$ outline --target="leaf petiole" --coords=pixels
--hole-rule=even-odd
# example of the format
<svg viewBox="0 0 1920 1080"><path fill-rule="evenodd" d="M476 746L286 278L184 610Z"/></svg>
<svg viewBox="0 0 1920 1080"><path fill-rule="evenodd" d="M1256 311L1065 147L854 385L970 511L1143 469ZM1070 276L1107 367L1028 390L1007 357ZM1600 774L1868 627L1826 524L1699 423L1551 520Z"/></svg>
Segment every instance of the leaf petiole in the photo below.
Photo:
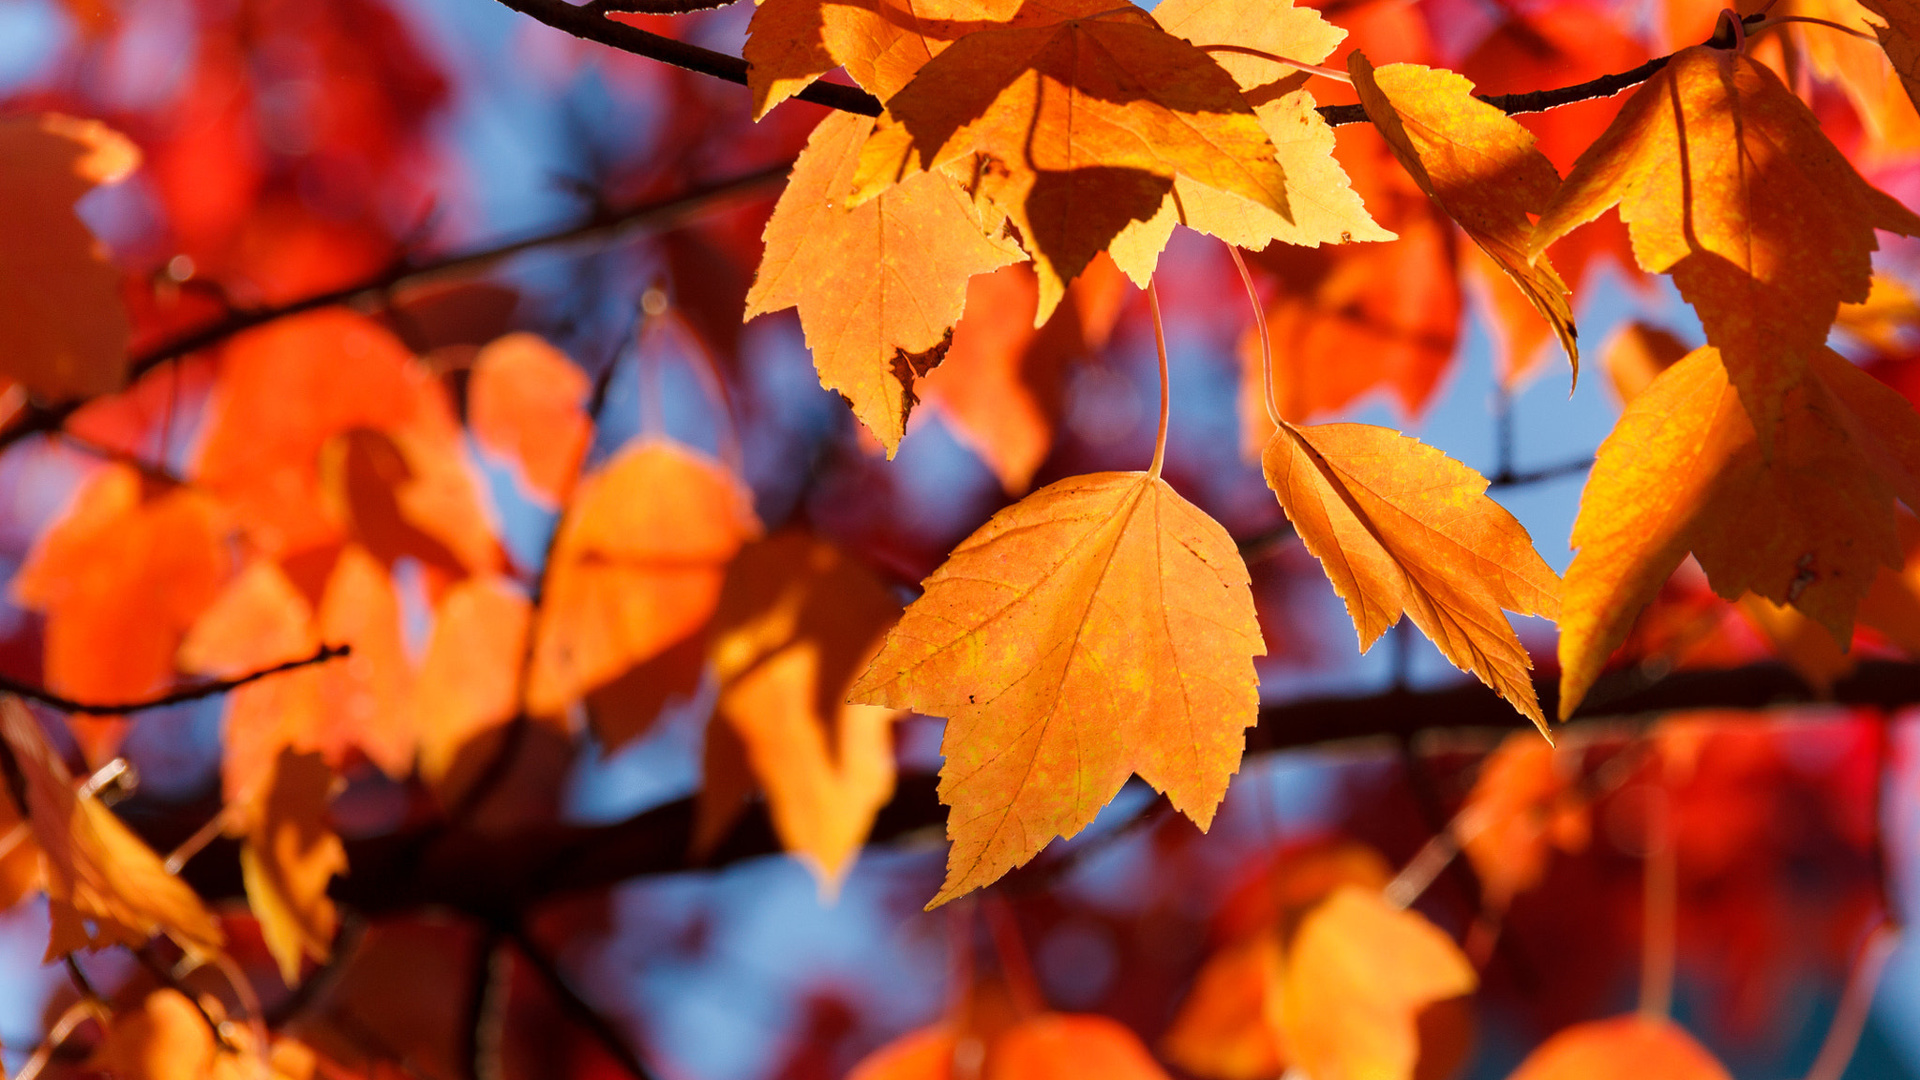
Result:
<svg viewBox="0 0 1920 1080"><path fill-rule="evenodd" d="M1156 480L1161 476L1165 454L1168 433L1170 410L1170 385L1164 328L1157 293L1157 283L1150 277L1147 292L1154 329L1159 371L1160 389L1160 413L1154 453L1148 473Z"/></svg>

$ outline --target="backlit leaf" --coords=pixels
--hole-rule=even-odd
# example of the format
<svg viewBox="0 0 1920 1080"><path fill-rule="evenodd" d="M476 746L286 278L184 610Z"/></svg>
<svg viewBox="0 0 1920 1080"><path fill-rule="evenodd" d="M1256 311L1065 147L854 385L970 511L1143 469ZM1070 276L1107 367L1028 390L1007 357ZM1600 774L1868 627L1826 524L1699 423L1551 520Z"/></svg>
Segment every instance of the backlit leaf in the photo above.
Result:
<svg viewBox="0 0 1920 1080"><path fill-rule="evenodd" d="M57 401L91 396L117 389L125 377L131 326L120 294L120 274L108 261L89 229L74 212L75 201L100 184L117 182L138 166L141 154L126 138L98 122L49 114L0 120L0 265L0 373L21 383L38 396Z"/></svg>
<svg viewBox="0 0 1920 1080"><path fill-rule="evenodd" d="M1463 848L1481 882L1487 905L1495 911L1504 910L1515 896L1539 884L1554 848L1572 853L1585 849L1591 829L1589 804L1577 784L1579 777L1561 751L1522 732L1508 736L1483 763L1462 812L1458 832L1465 834Z"/></svg>
<svg viewBox="0 0 1920 1080"><path fill-rule="evenodd" d="M1376 71L1358 50L1349 55L1348 67L1368 115L1412 177L1512 280L1556 333L1577 374L1578 352L1567 287L1546 260L1531 253L1532 215L1544 212L1559 185L1558 173L1535 145L1532 133L1502 111L1473 97L1473 84L1454 72L1408 64L1393 64Z"/></svg>
<svg viewBox="0 0 1920 1080"><path fill-rule="evenodd" d="M423 777L447 807L455 804L487 760L496 733L516 714L531 612L525 594L501 577L467 579L450 588L441 600L414 691L414 708L419 728L419 768Z"/></svg>
<svg viewBox="0 0 1920 1080"><path fill-rule="evenodd" d="M977 21L1004 22L1020 5L1014 0L759 0L742 54L748 62L747 83L753 94L755 120L835 67L843 66L855 83L885 101L899 91L924 64Z"/></svg>
<svg viewBox="0 0 1920 1080"><path fill-rule="evenodd" d="M969 33L933 59L894 97L861 153L852 198L864 201L907 179L978 153L989 160L979 172L979 189L1017 228L1040 276L1037 325L1051 315L1069 281L1130 222L1154 217L1179 174L1286 214L1286 177L1270 140L1229 74L1196 47L1162 30L1146 12L1130 7L1107 9L1090 0L1072 8L1072 16L1049 25L992 27Z"/></svg>
<svg viewBox="0 0 1920 1080"><path fill-rule="evenodd" d="M1559 613L1559 579L1534 550L1528 533L1505 509L1484 494L1488 482L1478 473L1414 439L1370 425L1336 424L1301 427L1288 424L1269 443L1262 462L1267 480L1303 540L1319 561L1348 607L1363 651L1407 613L1454 665L1475 674L1546 731L1530 677L1531 661L1500 609L1555 618Z"/></svg>
<svg viewBox="0 0 1920 1080"><path fill-rule="evenodd" d="M49 961L83 948L97 949L116 944L138 949L164 931L191 954L206 958L220 950L224 939L218 925L191 888L165 870L162 860L96 799L80 797L64 764L51 748L37 721L15 697L0 699L0 730L24 780L30 829L44 856L52 932L46 956Z"/></svg>
<svg viewBox="0 0 1920 1080"><path fill-rule="evenodd" d="M1048 1080L1068 1076L1096 1076L1112 1080L1167 1080L1167 1076L1135 1033L1112 1019L1094 1014L1044 1013L1019 1022L1004 1032L988 1049L989 1073L994 1080Z"/></svg>
<svg viewBox="0 0 1920 1080"><path fill-rule="evenodd" d="M334 772L319 755L282 749L265 794L247 825L240 858L242 876L251 908L258 919L264 940L289 988L297 984L304 959L323 963L329 956L338 918L327 888L334 875L347 871L345 848L328 823L327 810L336 777Z"/></svg>
<svg viewBox="0 0 1920 1080"><path fill-rule="evenodd" d="M903 436L917 378L939 362L966 301L968 278L1022 260L1014 242L989 235L971 198L943 172L922 173L857 206L847 206L847 192L873 119L838 112L823 119L815 129L765 230L766 250L747 302L746 318L796 306L823 385L848 397L856 415L892 454Z"/></svg>
<svg viewBox="0 0 1920 1080"><path fill-rule="evenodd" d="M1205 828L1241 755L1258 704L1252 657L1264 653L1244 565L1225 530L1148 473L1106 473L1063 480L994 515L938 568L850 693L851 700L948 717L940 795L950 807L948 876L933 905L990 883L1037 852L1055 835L1071 836L1087 824L1135 772Z"/></svg>
<svg viewBox="0 0 1920 1080"><path fill-rule="evenodd" d="M701 630L718 602L727 564L743 544L760 532L748 492L724 467L695 451L653 438L627 446L610 462L581 480L555 539L544 594L534 628L535 642L525 706L535 715L560 716L580 697ZM601 737L613 746L638 732L601 730Z"/></svg>
<svg viewBox="0 0 1920 1080"><path fill-rule="evenodd" d="M1598 454L1571 537L1577 553L1567 572L1561 628L1561 716L1571 715L1641 610L1690 550L1699 561L1717 594L1734 600L1751 591L1777 604L1790 604L1826 628L1838 643L1850 642L1855 609L1882 566L1895 570L1902 564L1892 501L1920 501L1920 421L1907 401L1828 349L1812 352L1799 380L1784 389L1774 410L1779 417L1771 453L1764 450L1720 352L1708 345L1683 358L1632 401Z"/></svg>
<svg viewBox="0 0 1920 1080"><path fill-rule="evenodd" d="M1590 1080L1628 1075L1652 1080L1731 1080L1727 1069L1683 1029L1669 1020L1633 1015L1583 1023L1563 1029L1533 1051L1508 1080Z"/></svg>
<svg viewBox="0 0 1920 1080"><path fill-rule="evenodd" d="M571 486L588 443L591 425L583 407L592 388L585 374L556 349L534 335L521 333L505 336L484 347L475 360L467 389L468 423L478 443L516 463L528 488L552 503L561 501Z"/></svg>
<svg viewBox="0 0 1920 1080"><path fill-rule="evenodd" d="M1531 243L1536 256L1552 241L1616 204L1630 229L1636 260L1647 271L1667 273L1699 314L1710 344L1717 346L1765 446L1771 446L1788 395L1821 350L1840 303L1867 299L1876 228L1920 234L1920 218L1863 181L1824 134L1816 117L1766 67L1734 52L1697 46L1684 50L1634 94L1602 139L1584 153L1540 220Z"/></svg>
<svg viewBox="0 0 1920 1080"><path fill-rule="evenodd" d="M1278 932L1269 929L1218 950L1202 967L1174 1022L1159 1044L1167 1059L1185 1071L1208 1080L1272 1080L1283 1073L1290 1059L1285 1040L1282 1010L1284 959Z"/></svg>

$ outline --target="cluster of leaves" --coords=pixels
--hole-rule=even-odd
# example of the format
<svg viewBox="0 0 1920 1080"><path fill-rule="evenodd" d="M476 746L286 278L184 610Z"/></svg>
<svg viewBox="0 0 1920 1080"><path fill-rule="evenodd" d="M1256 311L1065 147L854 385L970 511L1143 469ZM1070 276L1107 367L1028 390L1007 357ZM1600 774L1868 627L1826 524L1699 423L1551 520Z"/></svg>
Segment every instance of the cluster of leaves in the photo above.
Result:
<svg viewBox="0 0 1920 1080"><path fill-rule="evenodd" d="M77 714L61 725L8 700L0 717L0 901L46 895L52 959L117 945L158 971L117 1010L87 987L34 1068L84 1019L100 1028L87 1067L119 1075L326 1075L383 1054L242 1019L176 973L259 961L302 992L334 963L350 844L331 807L348 777L406 789L410 816L538 846L512 799L554 781L526 747L633 743L677 700L712 694L687 842L693 860L721 853L755 808L831 895L897 794L895 726L910 713L942 718L948 867L930 908L983 889L1089 824L1134 775L1204 830L1219 810L1262 707L1255 661L1269 646L1241 545L1165 475L1170 403L1164 340L1158 437L1144 472L1049 470L1068 366L1102 349L1127 317L1131 281L1162 334L1155 276L1178 226L1224 241L1256 316L1243 342L1242 436L1287 522L1343 600L1364 651L1404 618L1539 728L1489 754L1459 813L1403 872L1351 842L1284 852L1221 922L1220 941L1157 1048L1165 1061L1205 1078L1440 1076L1465 1054L1465 1012L1504 912L1543 881L1554 850L1583 850L1605 785L1552 746L1531 657L1503 610L1558 622L1558 718L1572 717L1609 665L1728 651L1725 600L1812 681L1831 687L1855 643L1920 646L1920 579L1905 569L1920 501L1920 421L1904 390L1829 348L1832 328L1892 354L1920 317L1893 279L1873 277L1877 231L1920 236L1920 219L1855 167L1920 145L1920 14L1887 0L1866 24L1847 0L1745 16L1671 4L1672 55L1543 101L1476 96L1476 84L1543 90L1543 70L1596 76L1650 57L1603 14L1574 6L1510 20L1453 72L1387 2L1317 9L1263 0L1166 0L1152 11L1072 0L763 0L743 47L753 113L801 148L772 213L667 259L676 292L646 291L639 340L683 345L718 417L731 417L741 320L794 307L819 377L891 458L924 398L978 453L1013 500L940 557L912 600L846 537L756 508L736 442L698 450L656 415L622 439L603 420L616 365L579 359L500 314L502 288L428 289L354 176L409 172L423 119L445 91L398 32L369 45L370 6L343 2L308 27L309 62L366 92L315 105L324 151L256 154L245 28L208 19L180 127L161 132L38 110L0 124L0 264L8 447L42 434L97 460L33 537L9 593L34 618L32 695ZM1514 386L1555 342L1579 373L1572 293L1607 255L1669 278L1700 319L1705 345L1635 326L1606 355L1626 411L1593 462L1562 581L1476 470L1390 428L1316 421L1381 388L1418 410L1453 356L1463 277L1484 286ZM1148 1046L1114 1019L1052 1011L1006 948L997 974L964 977L948 1018L874 1054L861 1077L1164 1075ZM186 678L223 694L218 812L165 859L105 805L132 713ZM1658 1057L1683 1076L1725 1075L1652 994L1639 1015L1566 1027L1519 1068L1527 1079L1580 1076ZM166 209L165 258L143 279L107 259L75 203L133 174ZM1484 918L1464 945L1410 905L1456 849L1473 865ZM218 835L235 844L246 932L178 875ZM876 115L839 110L802 132L779 106L838 69L874 99ZM1619 760L1678 785L1700 748L1681 726ZM532 554L517 548L482 463L548 528ZM753 283L703 296L679 283L757 254ZM522 909L473 903L538 968ZM1881 44L1826 38L1807 18L1869 26ZM1858 127L1845 152L1829 133L1839 109ZM1553 106L1531 129L1512 114Z"/></svg>

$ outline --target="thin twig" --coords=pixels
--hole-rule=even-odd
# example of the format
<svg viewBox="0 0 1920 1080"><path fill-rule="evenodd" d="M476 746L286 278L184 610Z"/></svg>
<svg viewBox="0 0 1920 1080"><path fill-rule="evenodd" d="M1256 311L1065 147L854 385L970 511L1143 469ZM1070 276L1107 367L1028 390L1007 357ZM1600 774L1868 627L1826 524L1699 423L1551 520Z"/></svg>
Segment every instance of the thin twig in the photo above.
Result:
<svg viewBox="0 0 1920 1080"><path fill-rule="evenodd" d="M358 282L276 306L236 311L209 325L168 340L138 354L129 362L128 379L133 380L165 363L218 344L242 332L289 317L332 306L347 305L380 309L388 307L394 293L407 286L481 269L527 251L619 235L628 231L665 227L720 199L740 194L784 178L793 165L789 159L746 174L621 209L599 211L572 225L442 258L404 262ZM30 406L14 424L0 431L0 451L30 436L58 430L85 402Z"/></svg>
<svg viewBox="0 0 1920 1080"><path fill-rule="evenodd" d="M551 958L547 956L524 928L516 926L508 933L516 948L547 986L564 1013L587 1030L624 1071L636 1080L652 1080L653 1075L627 1044L623 1035L596 1009L576 992Z"/></svg>
<svg viewBox="0 0 1920 1080"><path fill-rule="evenodd" d="M351 645L322 645L310 656L288 661L240 676L191 686L151 699L114 703L80 702L6 676L0 676L0 690L64 712L85 715L118 715L161 708L217 696L268 677L301 668L328 662L351 654Z"/></svg>
<svg viewBox="0 0 1920 1080"><path fill-rule="evenodd" d="M1892 923L1881 923L1868 937L1862 945L1860 954L1819 1053L1805 1076L1805 1080L1841 1080L1854 1054L1886 963L1899 942L1900 932Z"/></svg>

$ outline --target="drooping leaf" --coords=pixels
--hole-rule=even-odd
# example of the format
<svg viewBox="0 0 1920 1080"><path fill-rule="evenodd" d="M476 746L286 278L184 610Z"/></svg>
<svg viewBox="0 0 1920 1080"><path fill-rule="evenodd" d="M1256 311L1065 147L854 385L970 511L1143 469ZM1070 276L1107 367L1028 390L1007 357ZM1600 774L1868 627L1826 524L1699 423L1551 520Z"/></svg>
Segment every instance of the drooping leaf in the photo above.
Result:
<svg viewBox="0 0 1920 1080"><path fill-rule="evenodd" d="M1064 300L1044 326L1036 330L1027 314L1037 305L1037 281L1030 265L1018 264L972 278L968 285L967 314L955 327L952 344L943 360L918 386L923 399L951 423L955 437L983 459L1009 493L1024 494L1051 448L1064 403L1069 365L1097 354L1111 335L1125 302L1126 280L1110 259L1098 258L1069 286Z"/></svg>
<svg viewBox="0 0 1920 1080"><path fill-rule="evenodd" d="M835 67L844 67L855 83L885 101L899 91L924 64L977 22L999 23L1012 18L1020 4L1014 0L760 0L750 23L743 55L748 62L748 85L753 94L755 120Z"/></svg>
<svg viewBox="0 0 1920 1080"><path fill-rule="evenodd" d="M1411 1080L1420 1053L1417 1014L1430 1005L1470 993L1479 985L1474 969L1450 938L1418 913L1393 909L1376 892L1344 885L1305 918L1288 948L1284 1012L1287 1043L1298 1065L1309 1075L1326 1080Z"/></svg>
<svg viewBox="0 0 1920 1080"><path fill-rule="evenodd" d="M475 359L467 389L468 423L478 443L516 463L529 490L554 504L564 501L587 448L591 424L583 408L591 388L585 373L552 346L532 334L515 333L490 342Z"/></svg>
<svg viewBox="0 0 1920 1080"><path fill-rule="evenodd" d="M1909 0L1834 0L1819 12L1792 11L1796 14L1817 16L1852 27L1867 21L1858 17L1863 10L1879 17L1885 25L1869 23L1894 73L1907 95L1901 112L1875 64L1863 63L1858 41L1836 34L1802 35L1803 44L1817 72L1826 77L1839 79L1871 132L1893 148L1912 151L1915 137L1912 111L1920 97L1920 6ZM1833 7L1851 9L1834 12Z"/></svg>
<svg viewBox="0 0 1920 1080"><path fill-rule="evenodd" d="M1133 772L1167 794L1174 806L1206 828L1238 762L1258 705L1251 657L1263 653L1245 568L1227 532L1150 473L1106 473L1063 480L994 515L933 574L849 696L856 701L948 717L940 793L950 812L948 874L935 905L991 882L1038 852L1055 835L1071 836L1085 826Z"/></svg>
<svg viewBox="0 0 1920 1080"><path fill-rule="evenodd" d="M1041 280L1036 326L1050 316L1071 279L1128 224L1155 216L1178 174L1287 214L1286 180L1274 146L1230 76L1202 50L1160 29L1149 14L1134 8L1102 9L1098 0L1084 0L1061 20L1037 26L1015 24L972 31L934 58L894 97L862 152L851 197L862 202L913 176L977 154L988 160L978 174L980 191L1016 225ZM1045 2L1029 0L1022 13Z"/></svg>
<svg viewBox="0 0 1920 1080"><path fill-rule="evenodd" d="M1628 1075L1657 1080L1730 1080L1730 1073L1688 1033L1670 1020L1633 1015L1577 1024L1562 1030L1533 1051L1508 1080L1577 1080Z"/></svg>
<svg viewBox="0 0 1920 1080"><path fill-rule="evenodd" d="M73 508L39 537L10 587L15 601L45 614L43 672L48 689L87 702L136 701L165 689L175 675L174 653L187 630L214 599L231 569L226 516L216 502L195 489L147 483L130 465L110 464L99 471L77 492ZM112 747L88 743L89 758L98 758Z"/></svg>
<svg viewBox="0 0 1920 1080"><path fill-rule="evenodd" d="M822 120L813 133L765 230L766 250L747 303L746 318L796 306L823 385L848 397L857 416L891 453L897 448L916 397L914 381L940 360L965 304L968 278L1021 260L1021 251L1012 241L990 235L972 199L946 173L920 173L856 206L848 206L848 190L874 120L838 112Z"/></svg>
<svg viewBox="0 0 1920 1080"><path fill-rule="evenodd" d="M723 467L692 449L647 438L622 450L611 462L581 480L554 542L543 600L534 626L535 642L525 707L536 716L561 716L574 701L702 629L718 601L726 567L741 545L759 532L748 491ZM601 729L600 736L612 747L638 731Z"/></svg>
<svg viewBox="0 0 1920 1080"><path fill-rule="evenodd" d="M1304 77L1295 67L1265 58L1273 55L1308 64L1320 64L1345 37L1345 31L1328 23L1314 9L1254 0L1171 0L1154 8L1154 18L1163 28L1210 53L1255 104L1256 115L1275 147L1286 178L1287 206L1285 214L1239 195L1217 190L1189 176L1178 176L1153 219L1129 224L1110 246L1116 262L1143 289L1176 222L1249 250L1263 249L1274 240L1304 246L1395 238L1372 219L1333 154L1335 135L1316 110L1313 95L1297 86Z"/></svg>
<svg viewBox="0 0 1920 1080"><path fill-rule="evenodd" d="M1535 147L1533 134L1504 112L1473 97L1473 84L1454 72L1408 64L1393 64L1376 71L1357 49L1348 58L1348 68L1367 114L1412 177L1512 280L1556 333L1578 376L1578 351L1566 284L1530 242L1534 227L1528 215L1545 212L1560 183L1552 163Z"/></svg>
<svg viewBox="0 0 1920 1080"><path fill-rule="evenodd" d="M47 114L0 120L0 266L0 373L48 400L68 400L117 390L125 378L131 329L120 291L120 274L107 261L93 234L74 212L74 202L100 184L119 182L139 164L141 155L129 140L98 122Z"/></svg>
<svg viewBox="0 0 1920 1080"><path fill-rule="evenodd" d="M1784 388L1773 410L1778 417L1771 453L1764 449L1720 351L1706 345L1669 368L1631 402L1597 457L1571 537L1577 553L1566 575L1560 645L1562 718L1575 710L1638 614L1690 550L1700 562L1717 594L1731 600L1751 591L1777 604L1790 604L1826 628L1838 643L1850 642L1855 609L1881 568L1902 565L1893 504L1896 495L1911 507L1920 496L1920 419L1906 400L1824 347L1810 354L1799 379Z"/></svg>
<svg viewBox="0 0 1920 1080"><path fill-rule="evenodd" d="M264 795L245 826L240 861L244 887L268 949L288 987L297 985L303 961L326 962L339 919L326 889L332 878L348 869L344 847L328 823L327 810L337 775L319 755L282 749Z"/></svg>
<svg viewBox="0 0 1920 1080"><path fill-rule="evenodd" d="M1279 932L1269 929L1215 951L1201 969L1173 1024L1162 1039L1161 1050L1170 1063L1206 1080L1270 1080L1283 1074L1290 1059L1285 1039L1282 994L1284 982L1284 957Z"/></svg>
<svg viewBox="0 0 1920 1080"><path fill-rule="evenodd" d="M1546 731L1530 677L1531 660L1500 610L1559 617L1559 579L1534 550L1527 532L1505 509L1484 494L1487 480L1439 451L1387 429L1367 425L1334 424L1303 427L1287 424L1271 440L1262 459L1265 475L1294 526L1345 601L1364 651L1406 613L1457 667L1473 673Z"/></svg>
<svg viewBox="0 0 1920 1080"><path fill-rule="evenodd" d="M714 725L726 725L737 740L757 786L766 792L772 824L784 847L807 862L826 892L834 890L866 839L875 814L894 790L891 710L846 703L848 688L899 614L899 606L877 578L834 546L801 533L785 533L744 549L731 567L713 621L711 656L721 687ZM696 835L711 843L732 823L724 801L702 789Z"/></svg>
<svg viewBox="0 0 1920 1080"><path fill-rule="evenodd" d="M33 838L43 853L52 930L46 957L49 961L83 948L97 949L116 944L138 949L164 931L192 955L205 958L219 951L225 941L219 927L192 888L167 872L160 858L97 799L80 797L65 766L49 744L37 721L15 697L0 699L0 733L19 768L26 790L26 811Z"/></svg>
<svg viewBox="0 0 1920 1080"><path fill-rule="evenodd" d="M1557 238L1618 203L1641 268L1670 275L1704 324L1708 342L1718 348L1765 447L1772 445L1787 397L1820 352L1841 301L1863 301L1868 295L1875 227L1908 234L1920 233L1920 218L1864 181L1824 134L1816 117L1767 68L1734 52L1698 46L1684 50L1634 94L1602 139L1584 153L1538 223L1530 245L1535 256Z"/></svg>
<svg viewBox="0 0 1920 1080"><path fill-rule="evenodd" d="M1504 910L1515 896L1540 883L1553 849L1574 853L1584 850L1592 828L1589 803L1577 785L1578 777L1562 751L1520 732L1507 737L1496 751L1485 759L1461 813L1459 832L1467 834L1462 846L1481 882L1486 904L1494 911Z"/></svg>

